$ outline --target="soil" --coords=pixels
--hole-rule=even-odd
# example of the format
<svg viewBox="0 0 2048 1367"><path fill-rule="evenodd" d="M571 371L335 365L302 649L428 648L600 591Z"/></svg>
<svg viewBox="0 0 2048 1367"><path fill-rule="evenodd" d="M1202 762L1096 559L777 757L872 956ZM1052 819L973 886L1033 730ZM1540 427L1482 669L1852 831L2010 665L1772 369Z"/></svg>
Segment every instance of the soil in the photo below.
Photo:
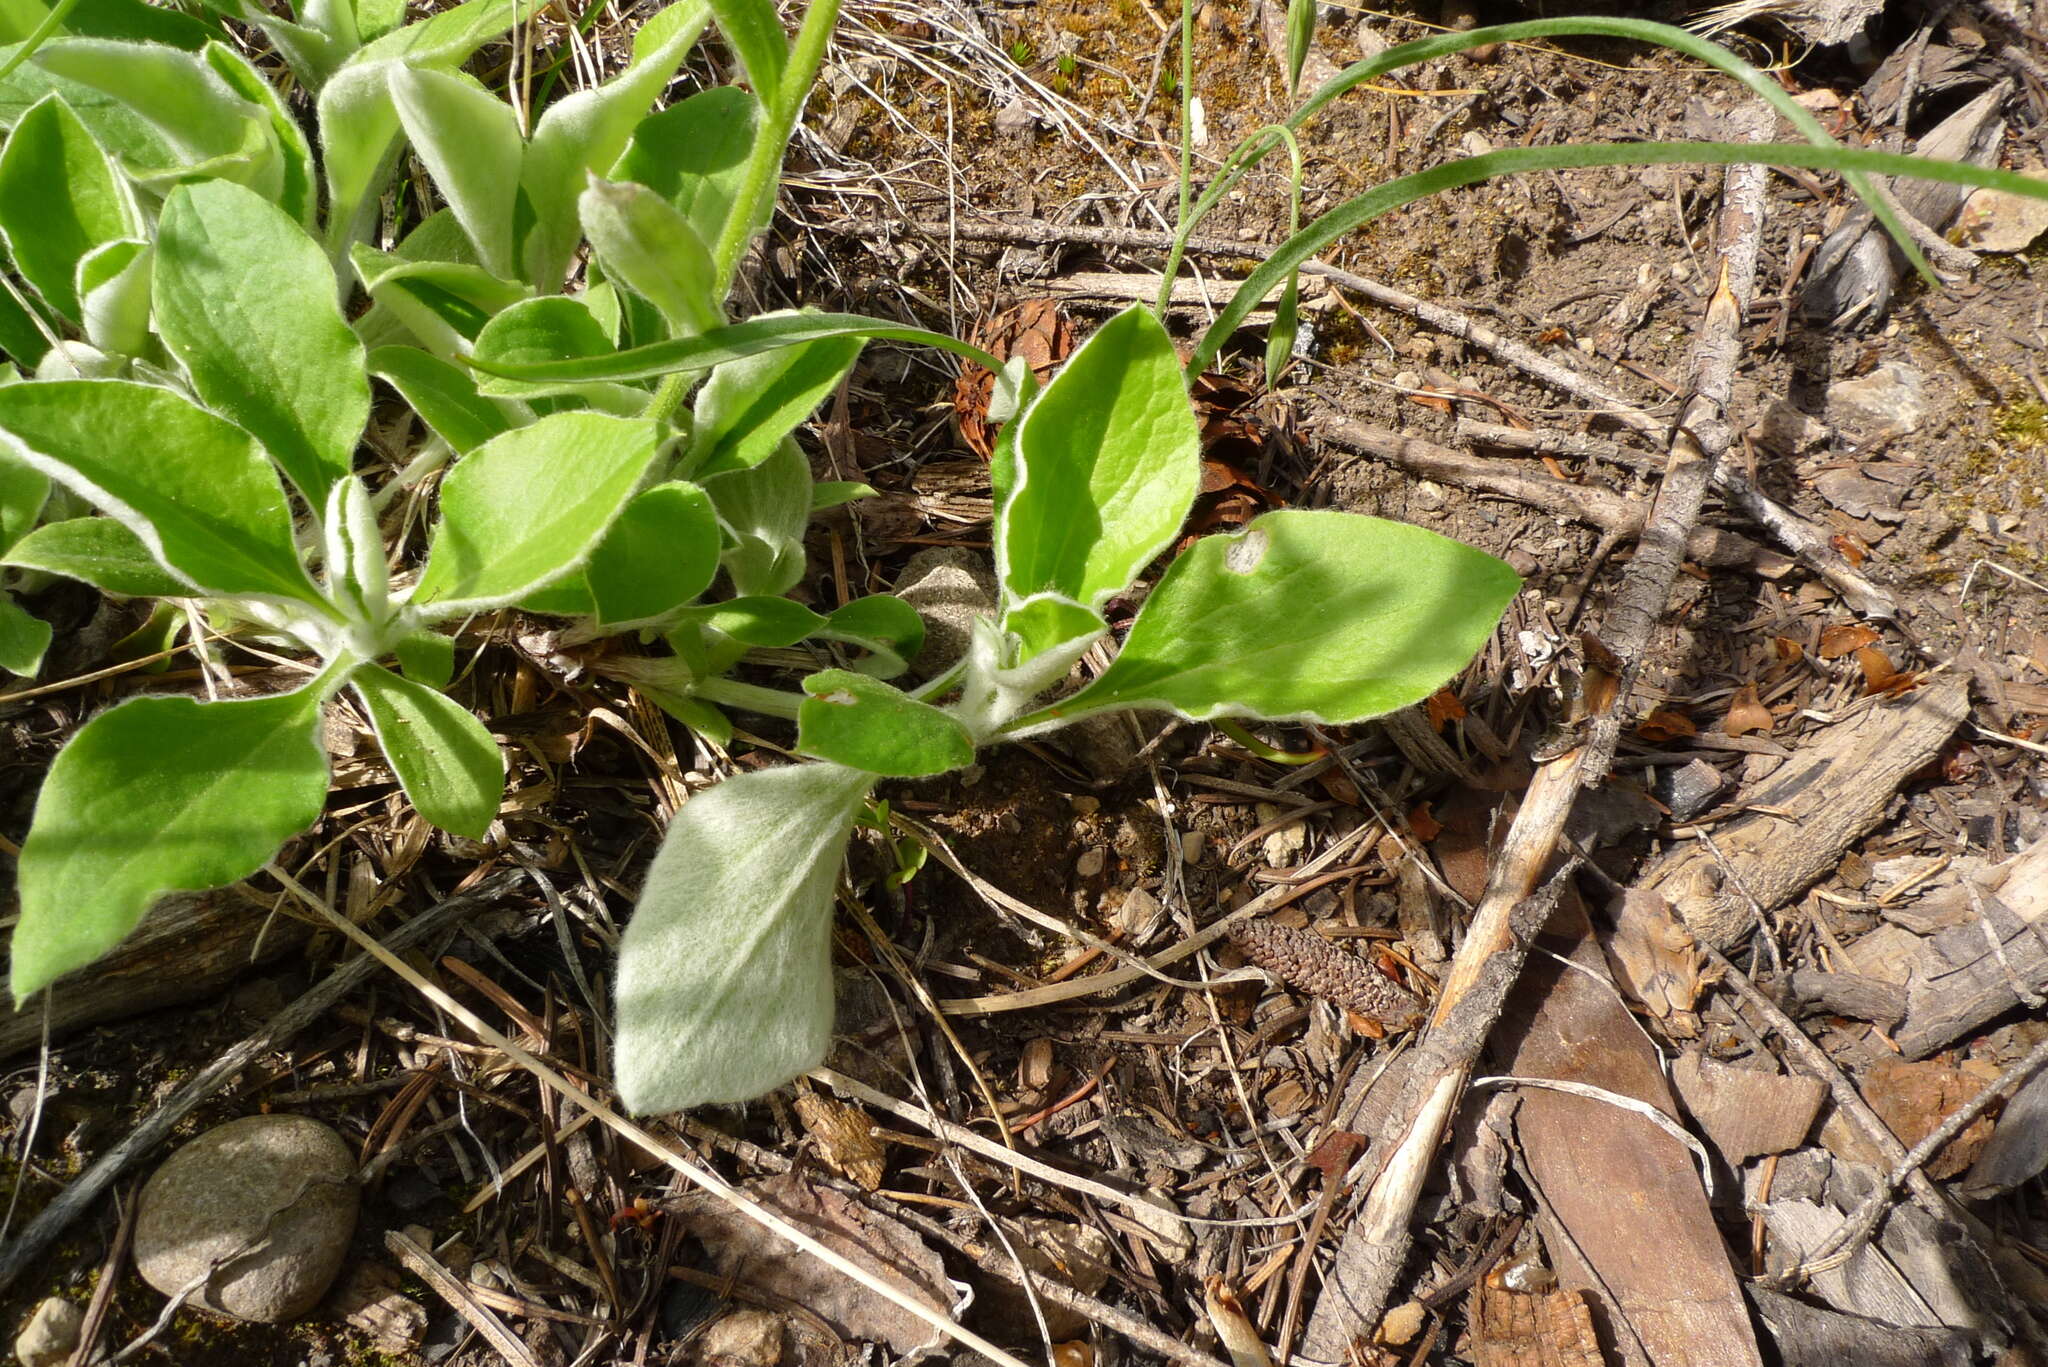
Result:
<svg viewBox="0 0 2048 1367"><path fill-rule="evenodd" d="M1814 522L1900 605L1896 620L1863 622L1805 565L1773 576L1689 567L1652 642L1613 783L1594 798L1596 863L1621 882L1689 833L1669 812L1671 771L1701 760L1729 783L1697 820L1727 819L1735 784L1763 778L1887 680L1947 669L1973 678L1971 719L1811 895L1778 909L1743 964L1859 969L1858 941L1882 927L1873 869L1907 857L1996 862L2048 835L2048 407L2043 246L1993 256L1940 290L1907 281L1884 319L1861 331L1806 321L1795 305L1806 253L1843 212L1837 186L1776 175L1731 415L1749 435L1731 455L1764 491ZM1479 451L1532 475L1546 465L1461 438L1461 419L1539 428L1629 445L1644 466L1559 456L1547 474L1649 502L1662 457L1613 421L1478 348L1310 281L1304 345L1278 387L1264 386L1251 332L1213 376L1210 526L1271 506L1333 506L1421 524L1511 559L1531 588L1431 718L1465 774L1421 762L1382 728L1257 728L1268 744L1343 756L1301 769L1260 760L1220 733L1161 717L988 753L970 773L883 789L988 885L1127 951L1157 952L1292 879L1317 854L1364 830L1354 852L1278 911L1430 995L1456 942L1497 809L1560 708L1559 671L1604 619L1631 552L1581 522L1340 451L1316 430L1332 414ZM1327 1260L1298 1282L1299 1211L1369 1125L1345 1100L1395 1052L1374 1026L1257 972L1227 943L1168 972L1207 991L1156 982L1026 1010L935 1015L931 1008L1084 978L1102 956L1006 912L932 860L900 891L870 837L852 865L862 903L921 986L905 984L850 916L840 918L842 1073L991 1135L990 1098L1021 1142L1064 1168L1164 1194L1198 1224L1191 1249L1168 1254L1109 1205L934 1143L889 1117L881 1208L980 1239L983 1218L1043 1217L1104 1232L1109 1266L1090 1294L1206 1354L1223 1357L1204 1279L1233 1290L1268 1347L1313 1306ZM498 1306L537 1362L773 1361L705 1355L703 1336L729 1302L782 1317L785 1361L849 1361L856 1352L771 1286L663 1273L713 1264L662 1203L681 1194L657 1165L563 1116L521 1075L386 979L247 1069L179 1128L178 1137L272 1106L322 1116L370 1152L401 1148L367 1193L354 1263L385 1268L426 1331L376 1333L338 1304L292 1327L233 1326L182 1310L140 1359L193 1365L503 1362L385 1243L402 1228L534 1314ZM966 332L1051 298L1078 336L1132 298L1062 293L1075 276L1157 272L1157 250L947 240L956 220L1154 231L1175 211L1174 52L1150 0L1055 0L988 11L852 4L752 288L762 302L891 314ZM532 1016L548 1054L602 1081L609 949L664 817L713 772L712 755L682 727L509 622L480 626L474 702L516 754L519 809L487 848L435 835L405 813L387 772L338 743L341 787L298 875L389 927L489 867L524 865L548 888L432 947L421 963L461 960ZM1450 191L1382 217L1322 259L1463 311L1567 361L1662 417L1675 411L1712 278L1717 169L1561 171ZM1577 41L1432 61L1341 102L1304 142L1303 220L1388 177L1496 146L1705 136L1736 100L1725 78L1628 43ZM928 359L874 348L811 444L821 478L867 480L882 495L819 519L808 596L821 603L884 589L922 546L987 547L987 469L957 437L954 380ZM36 1149L26 1152L21 1107L0 1118L16 1230L174 1087L326 972L338 947L318 935L304 957L249 974L227 994L55 1040ZM1196 12L1196 81L1209 136L1196 172L1291 105L1252 4L1212 0ZM784 1169L861 1200L863 1182L783 1095L675 1124L670 1136L739 1179ZM1432 1220L1403 1285L1420 1294L1471 1267L1533 1199L1511 1175L1484 1209L1463 1179L1425 1199ZM104 695L83 689L8 707L0 829L17 844L48 758ZM43 1295L88 1296L113 1252L133 1178L0 1300L0 1324L18 1325ZM1682 1021L1635 1008L1666 1055L1698 1045L1767 1065L1776 1052L1709 987ZM1437 8L1365 14L1325 6L1309 74L1434 30ZM1200 229L1256 255L1287 234L1287 182L1275 157ZM1874 132L1852 99L1871 72L1839 49L1809 52L1778 74L1850 137ZM1830 389L1891 367L1917 373L1926 405L1909 431L1855 431ZM1940 1057L1994 1076L2043 1034L2039 1009L2005 1014ZM2047 1242L2038 1177L1977 1210L2036 1261ZM120 1262L103 1344L145 1337L163 1302ZM1830 1014L1807 1024L1860 1077L1889 1042L1871 1022ZM2041 156L2043 87L2026 79L2006 104L2010 165ZM60 640L105 644L120 634L91 596L57 590ZM1428 1362L1484 1361L1463 1298L1447 1297ZM1152 1362L1155 1350L1104 1326L1068 1328L1077 1361ZM1014 1306L969 1321L1028 1358L1040 1336ZM1818 420L1817 438L1779 450L1763 422L1781 404ZM1841 506L1841 471L1900 492L1872 516ZM990 1295L1000 1283L927 1229L949 1275ZM1875 28L1877 57L1910 40L1922 16L1901 4ZM1975 92L1926 93L1906 123L1917 136ZM13 1058L0 1091L34 1097L39 1059ZM1750 1233L1739 1205L1719 1208L1745 1274ZM1314 1226L1327 1251L1356 1207L1347 1196ZM540 1144L546 1155L493 1198L490 1179ZM1226 282L1246 261L1199 254L1202 278ZM1706 520L1769 539L1715 499ZM501 1001L444 974L472 1004L507 1018ZM1830 648L1860 626L1869 655ZM1603 1351L1626 1360L1603 1309ZM1756 57L1776 30L1740 36Z"/></svg>

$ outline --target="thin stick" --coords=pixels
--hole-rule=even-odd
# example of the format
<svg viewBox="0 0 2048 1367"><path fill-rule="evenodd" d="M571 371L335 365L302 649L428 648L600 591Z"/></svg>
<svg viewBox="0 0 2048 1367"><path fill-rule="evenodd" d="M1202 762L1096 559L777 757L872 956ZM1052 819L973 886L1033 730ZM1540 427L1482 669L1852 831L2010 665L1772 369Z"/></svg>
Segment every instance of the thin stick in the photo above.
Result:
<svg viewBox="0 0 2048 1367"><path fill-rule="evenodd" d="M120 1175L169 1136L178 1123L264 1053L282 1044L373 976L377 960L367 955L351 960L193 1076L164 1103L53 1200L0 1255L0 1291L11 1285L25 1270L38 1265L59 1236ZM507 869L421 913L387 937L392 949L406 948L494 901L524 877L520 871Z"/></svg>
<svg viewBox="0 0 2048 1367"><path fill-rule="evenodd" d="M1725 417L1746 303L1753 287L1766 173L1761 167L1731 167L1725 180L1720 235L1721 275L1696 342L1693 396L1670 442L1668 469L1604 630L1608 649L1622 661L1620 676L1604 697L1589 695L1590 735L1539 767L1489 873L1488 882L1441 990L1422 1057L1452 1064L1439 1074L1419 1066L1407 1092L1387 1160L1339 1249L1336 1268L1311 1321L1304 1349L1311 1358L1341 1358L1343 1346L1378 1322L1411 1246L1410 1221L1422 1184L1482 1045L1525 958L1527 935L1516 924L1554 855L1580 790L1605 778L1635 676L1656 622L1664 609L1716 462L1733 437ZM1456 1050L1437 1044L1457 1016Z"/></svg>

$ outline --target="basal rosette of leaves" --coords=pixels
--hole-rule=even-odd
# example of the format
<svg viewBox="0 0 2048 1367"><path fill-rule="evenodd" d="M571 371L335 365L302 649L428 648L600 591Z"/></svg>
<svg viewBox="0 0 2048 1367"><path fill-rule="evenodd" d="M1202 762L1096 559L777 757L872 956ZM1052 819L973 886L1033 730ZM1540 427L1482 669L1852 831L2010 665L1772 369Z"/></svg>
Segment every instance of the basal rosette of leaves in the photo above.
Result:
<svg viewBox="0 0 2048 1367"><path fill-rule="evenodd" d="M283 695L222 700L140 696L89 719L53 763L22 851L10 982L17 1001L118 944L162 895L246 878L321 815L327 783L321 712L349 692L420 815L450 832L482 837L501 803L505 775L496 742L444 689L454 670L452 625L509 607L563 617L566 642L620 632L670 639L674 653L644 662L643 689L702 730L727 730L708 694L747 649L817 638L839 643L861 678L897 673L922 640L917 616L895 599L865 599L823 616L781 597L803 574L802 532L815 509L866 492L860 485L816 485L791 433L848 372L868 335L931 335L804 314L731 321L724 309L741 256L772 210L783 153L816 71L837 4L816 5L792 40L766 0L679 0L644 25L620 74L520 117L460 67L533 7L472 0L407 26L391 5L312 6L296 20L239 7L116 36L67 30L62 11L0 53L0 237L8 249L0 318L0 552L11 576L69 576L116 595L162 599L162 620L258 639L306 658L305 685ZM553 359L652 343L697 346L686 374L584 383L477 382L479 355ZM220 13L263 30L316 98L319 157L255 67L223 42ZM370 245L380 194L409 146L447 201L384 252ZM397 470L361 459L377 380L412 408L429 437ZM693 47L713 22L749 80L655 108ZM49 629L0 597L0 667L33 672ZM433 480L438 511L420 546L405 542L407 495ZM570 269L587 238L594 260Z"/></svg>

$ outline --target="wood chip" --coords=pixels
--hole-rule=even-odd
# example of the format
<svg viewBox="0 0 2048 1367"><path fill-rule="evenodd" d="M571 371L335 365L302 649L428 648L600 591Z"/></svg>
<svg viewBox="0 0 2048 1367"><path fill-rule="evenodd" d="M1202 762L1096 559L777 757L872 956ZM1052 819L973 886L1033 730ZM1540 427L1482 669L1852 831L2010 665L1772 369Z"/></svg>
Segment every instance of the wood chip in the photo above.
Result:
<svg viewBox="0 0 2048 1367"><path fill-rule="evenodd" d="M1583 1292L1568 1289L1539 1294L1524 1294L1497 1287L1482 1279L1471 1294L1471 1356L1477 1367L1604 1367L1605 1361Z"/></svg>
<svg viewBox="0 0 2048 1367"><path fill-rule="evenodd" d="M1784 1075L1717 1062L1694 1050L1680 1055L1671 1068L1672 1081L1683 1104L1705 1136L1732 1168L1755 1156L1785 1152L1800 1146L1814 1125L1826 1093L1825 1084L1811 1077Z"/></svg>

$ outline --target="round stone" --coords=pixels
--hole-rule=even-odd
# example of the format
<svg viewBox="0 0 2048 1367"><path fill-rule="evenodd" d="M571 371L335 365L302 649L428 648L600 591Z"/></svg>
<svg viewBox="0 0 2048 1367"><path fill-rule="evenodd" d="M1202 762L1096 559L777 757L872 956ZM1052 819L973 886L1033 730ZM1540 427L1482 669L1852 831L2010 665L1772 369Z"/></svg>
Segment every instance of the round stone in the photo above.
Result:
<svg viewBox="0 0 2048 1367"><path fill-rule="evenodd" d="M15 1340L14 1352L21 1367L63 1367L74 1353L83 1326L84 1314L80 1304L57 1297L44 1299L36 1308Z"/></svg>
<svg viewBox="0 0 2048 1367"><path fill-rule="evenodd" d="M321 1298L341 1268L355 1226L359 1201L351 1148L337 1132L317 1120L302 1116L262 1115L235 1120L197 1137L171 1156L148 1181L141 1194L134 1239L135 1261L143 1278L168 1297L205 1278L187 1302L250 1322L282 1322L304 1314Z"/></svg>

